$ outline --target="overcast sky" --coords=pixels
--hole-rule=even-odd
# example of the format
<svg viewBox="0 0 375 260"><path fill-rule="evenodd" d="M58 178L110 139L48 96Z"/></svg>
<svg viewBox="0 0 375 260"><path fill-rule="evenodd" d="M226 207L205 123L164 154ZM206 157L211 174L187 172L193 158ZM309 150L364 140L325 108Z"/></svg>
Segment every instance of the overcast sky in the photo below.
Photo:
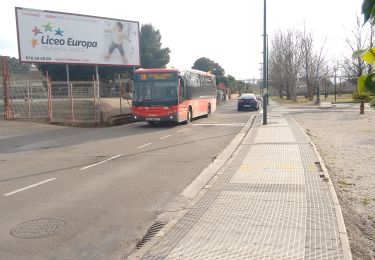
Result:
<svg viewBox="0 0 375 260"><path fill-rule="evenodd" d="M259 70L262 59L263 1L259 0L158 0L132 0L78 1L66 0L62 1L40 0L2 0L0 12L1 31L0 36L0 55L14 56L18 58L14 6L92 15L139 21L142 24L151 23L161 32L163 45L171 48L171 60L169 66L189 68L197 58L204 56L216 61L225 69L226 73L233 75L239 79L258 78L260 74ZM268 33L272 39L272 33L280 29L302 29L305 22L307 28L314 33L316 45L321 45L327 36L326 49L328 57L338 59L347 52L344 41L354 25L356 14L360 14L361 0L268 0Z"/></svg>

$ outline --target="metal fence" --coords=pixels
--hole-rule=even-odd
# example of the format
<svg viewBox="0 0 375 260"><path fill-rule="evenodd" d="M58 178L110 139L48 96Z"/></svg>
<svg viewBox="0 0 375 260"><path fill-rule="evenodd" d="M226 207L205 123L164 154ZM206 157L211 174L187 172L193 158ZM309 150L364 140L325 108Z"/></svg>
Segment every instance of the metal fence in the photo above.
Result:
<svg viewBox="0 0 375 260"><path fill-rule="evenodd" d="M340 96L343 94L351 94L356 91L357 87L356 82L352 82L349 77L343 76L333 76L326 78L321 78L318 85L319 89L320 95L324 96L325 95L335 95ZM297 84L296 91L297 95L302 96L308 96L308 90L304 78L299 78ZM276 87L270 82L269 94L276 96L280 95L280 90ZM282 89L283 95L286 95L286 90ZM314 94L316 96L317 87Z"/></svg>
<svg viewBox="0 0 375 260"><path fill-rule="evenodd" d="M0 114L2 118L11 119L22 119L39 120L44 119L52 123L56 123L78 125L100 125L100 123L107 122L113 117L129 114L131 113L131 101L126 99L132 95L125 92L124 84L116 82L103 84L99 87L97 81L75 81L71 82L61 81L51 81L47 79L35 80L9 80L8 85L8 93L7 97L4 96L4 80L0 77L1 82L0 85ZM8 116L5 116L5 106L9 110ZM8 100L8 106L3 105L6 99Z"/></svg>
<svg viewBox="0 0 375 260"><path fill-rule="evenodd" d="M98 83L93 77L92 81L53 81L48 75L44 75L35 68L30 66L29 71L10 71L8 62L10 58L0 57L0 118L5 119L13 119L46 120L52 123L57 123L77 125L84 124L99 125L103 122L110 122L112 118L117 118L131 113L131 86L127 84L129 80L118 78L110 82L105 82Z"/></svg>
<svg viewBox="0 0 375 260"><path fill-rule="evenodd" d="M97 83L93 81L91 82L51 82L51 111L50 120L55 123L74 124L100 124L100 112L98 88Z"/></svg>
<svg viewBox="0 0 375 260"><path fill-rule="evenodd" d="M9 81L9 97L10 109L12 118L16 119L19 118L23 119L27 118L31 119L32 118L37 119L48 118L48 96L47 81L42 81L23 80L19 81Z"/></svg>

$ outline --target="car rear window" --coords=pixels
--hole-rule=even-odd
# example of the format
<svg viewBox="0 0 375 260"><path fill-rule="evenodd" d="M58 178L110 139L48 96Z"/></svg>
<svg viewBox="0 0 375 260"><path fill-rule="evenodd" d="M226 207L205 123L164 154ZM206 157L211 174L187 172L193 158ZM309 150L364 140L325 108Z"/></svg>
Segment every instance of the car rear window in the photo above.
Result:
<svg viewBox="0 0 375 260"><path fill-rule="evenodd" d="M247 95L245 96L241 96L241 99L254 99L255 101L255 97L251 95Z"/></svg>

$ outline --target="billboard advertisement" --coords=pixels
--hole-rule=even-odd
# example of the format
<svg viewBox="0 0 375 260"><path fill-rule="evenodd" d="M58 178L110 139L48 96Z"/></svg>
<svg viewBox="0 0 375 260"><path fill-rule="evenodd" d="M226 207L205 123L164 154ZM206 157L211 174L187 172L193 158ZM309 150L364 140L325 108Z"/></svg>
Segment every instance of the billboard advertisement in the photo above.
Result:
<svg viewBox="0 0 375 260"><path fill-rule="evenodd" d="M139 22L74 14L40 10L15 7L16 15L19 56L21 62L42 63L83 64L102 65L135 66L140 66L139 23Z"/></svg>

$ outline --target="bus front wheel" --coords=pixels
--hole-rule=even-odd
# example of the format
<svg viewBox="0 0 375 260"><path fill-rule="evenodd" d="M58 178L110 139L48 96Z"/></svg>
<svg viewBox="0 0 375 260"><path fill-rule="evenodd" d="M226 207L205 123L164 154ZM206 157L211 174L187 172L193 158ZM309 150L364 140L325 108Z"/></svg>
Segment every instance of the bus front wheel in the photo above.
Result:
<svg viewBox="0 0 375 260"><path fill-rule="evenodd" d="M188 123L192 122L192 111L190 108L187 112L186 124L190 124Z"/></svg>
<svg viewBox="0 0 375 260"><path fill-rule="evenodd" d="M208 118L209 116L210 118L211 112L211 105L209 104L207 109L207 113L204 117Z"/></svg>

